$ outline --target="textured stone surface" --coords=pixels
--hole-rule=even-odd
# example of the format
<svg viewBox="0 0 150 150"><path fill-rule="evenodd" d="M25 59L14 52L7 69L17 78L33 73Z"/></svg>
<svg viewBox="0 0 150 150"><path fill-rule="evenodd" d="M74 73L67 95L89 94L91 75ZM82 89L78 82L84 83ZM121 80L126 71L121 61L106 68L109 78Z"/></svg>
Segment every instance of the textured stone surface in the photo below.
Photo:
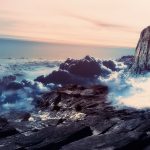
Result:
<svg viewBox="0 0 150 150"><path fill-rule="evenodd" d="M17 114L14 113L4 116L8 119L0 118L0 150L68 150L133 150L148 150L150 146L150 110L138 111L130 108L122 110L117 110L110 106L106 98L107 98L108 88L105 86L100 85L88 87L86 87L75 85L68 85L57 90L43 95L43 98L39 104L38 110L40 110L41 114L35 114L21 113ZM51 117L43 120L40 120L38 117L42 115L45 111ZM30 118L34 118L33 120Z"/></svg>
<svg viewBox="0 0 150 150"><path fill-rule="evenodd" d="M131 68L134 63L134 58L135 60L134 56L130 55L128 56L124 56L117 60L120 62L122 62L126 65L127 65L129 69Z"/></svg>
<svg viewBox="0 0 150 150"><path fill-rule="evenodd" d="M52 83L65 85L68 84L72 84L89 85L96 84L99 82L98 77L100 76L104 77L108 77L111 73L113 71L119 71L119 69L117 65L114 61L110 60L106 60L104 61L95 59L94 57L87 56L82 59L72 59L68 58L67 60L60 64L60 66L58 70L57 71L53 71L52 73L45 77L44 76L40 76L35 79L35 81L41 82L45 84Z"/></svg>
<svg viewBox="0 0 150 150"><path fill-rule="evenodd" d="M132 67L132 71L133 73L140 74L145 72L150 71L150 25L149 27L145 28L142 32L138 43L136 48L135 57L135 62Z"/></svg>

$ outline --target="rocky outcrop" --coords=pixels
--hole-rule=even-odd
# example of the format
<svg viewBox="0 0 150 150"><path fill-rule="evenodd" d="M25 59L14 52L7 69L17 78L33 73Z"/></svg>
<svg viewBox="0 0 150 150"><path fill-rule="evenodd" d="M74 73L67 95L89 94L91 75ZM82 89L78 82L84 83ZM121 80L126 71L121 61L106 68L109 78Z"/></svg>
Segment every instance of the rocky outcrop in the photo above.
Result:
<svg viewBox="0 0 150 150"><path fill-rule="evenodd" d="M43 114L30 113L32 114L18 112L18 114L12 113L1 116L8 119L0 118L0 150L45 150L105 150L103 149L115 150L119 149L124 150L148 150L150 147L150 111L139 111L131 109L117 110L110 106L106 99L107 97L108 87L100 85L90 87L86 87L74 85L69 85L55 91L44 94L42 98L38 104L38 109L42 113L46 112L46 114L49 113L49 117L43 120L39 118Z"/></svg>
<svg viewBox="0 0 150 150"><path fill-rule="evenodd" d="M45 77L43 76L41 76L35 79L35 81L41 82L45 84L52 83L65 85L68 84L73 84L88 85L95 84L99 82L98 80L97 80L99 76L104 77L108 77L112 72L113 71L119 71L119 69L117 65L114 61L110 60L100 61L102 60L97 60L93 57L87 56L82 59L77 60L68 58L66 61L60 64L59 70L55 71L52 72L52 73Z"/></svg>
<svg viewBox="0 0 150 150"><path fill-rule="evenodd" d="M43 95L43 100L40 101L38 106L41 108L47 109L53 113L53 111L57 111L55 115L57 116L57 114L61 114L61 117L66 120L70 118L73 119L80 118L80 116L83 117L87 115L99 114L101 109L106 109L103 105L106 101L106 97L108 92L108 88L105 86L100 85L89 87L91 88L86 88L82 86L76 85L71 85L59 89L57 92L51 92ZM110 110L112 109L107 109L109 110L105 110L105 115L103 114L101 115L105 116L107 114L108 117L109 111Z"/></svg>
<svg viewBox="0 0 150 150"><path fill-rule="evenodd" d="M146 28L142 31L142 32L138 43L136 48L135 55L135 62L132 67L132 72L137 74L146 73L144 72L150 71L150 26Z"/></svg>
<svg viewBox="0 0 150 150"><path fill-rule="evenodd" d="M134 63L134 56L130 55L126 56L124 56L117 60L119 62L123 62L126 66L127 64L128 69L130 69Z"/></svg>
<svg viewBox="0 0 150 150"><path fill-rule="evenodd" d="M101 74L102 70L101 70L99 62L94 59L93 57L87 56L85 58L78 60L71 59L67 59L65 62L60 65L60 69L63 70L65 70L71 73L72 74L77 75L83 77L90 77L99 76Z"/></svg>
<svg viewBox="0 0 150 150"><path fill-rule="evenodd" d="M16 81L17 82L11 82L7 85L5 90L15 90L13 91L18 90L23 88L23 84L20 83Z"/></svg>

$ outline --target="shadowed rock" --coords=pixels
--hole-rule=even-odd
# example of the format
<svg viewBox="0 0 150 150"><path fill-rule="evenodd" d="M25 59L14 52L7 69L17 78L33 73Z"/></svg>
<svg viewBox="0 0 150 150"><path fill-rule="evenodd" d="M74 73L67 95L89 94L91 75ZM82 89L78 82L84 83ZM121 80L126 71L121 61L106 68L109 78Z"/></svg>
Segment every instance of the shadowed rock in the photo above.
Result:
<svg viewBox="0 0 150 150"><path fill-rule="evenodd" d="M10 75L8 76L4 76L1 80L1 85L2 83L5 87L7 85L11 82L15 81L16 80L16 76Z"/></svg>
<svg viewBox="0 0 150 150"><path fill-rule="evenodd" d="M45 84L52 83L65 85L66 84L74 84L89 85L94 84L99 81L97 80L99 76L107 77L112 72L110 71L115 70L115 64L111 61L105 61L104 64L100 61L97 60L92 57L88 56L85 57L85 58L77 60L73 59L67 59L64 63L60 64L59 70L57 71L53 71L52 73L45 77L43 76L41 76L35 79L35 81L41 82Z"/></svg>
<svg viewBox="0 0 150 150"><path fill-rule="evenodd" d="M117 69L116 70L116 65L113 61L109 60L105 60L104 62L103 60L103 65L112 70L112 71L116 71Z"/></svg>
<svg viewBox="0 0 150 150"><path fill-rule="evenodd" d="M10 83L6 86L6 90L18 90L23 88L24 87L21 83L17 82L12 82Z"/></svg>
<svg viewBox="0 0 150 150"><path fill-rule="evenodd" d="M87 56L85 58L78 60L71 59L67 59L65 62L60 65L60 69L65 70L66 70L71 73L82 77L95 77L93 76L100 75L102 73L101 70L100 65L93 57Z"/></svg>
<svg viewBox="0 0 150 150"><path fill-rule="evenodd" d="M14 127L10 126L7 120L3 118L0 118L0 138L4 138L18 133L18 132Z"/></svg>
<svg viewBox="0 0 150 150"><path fill-rule="evenodd" d="M122 57L117 61L122 62L126 65L129 67L127 68L131 68L134 63L134 56L132 56L128 55L130 56L124 56Z"/></svg>

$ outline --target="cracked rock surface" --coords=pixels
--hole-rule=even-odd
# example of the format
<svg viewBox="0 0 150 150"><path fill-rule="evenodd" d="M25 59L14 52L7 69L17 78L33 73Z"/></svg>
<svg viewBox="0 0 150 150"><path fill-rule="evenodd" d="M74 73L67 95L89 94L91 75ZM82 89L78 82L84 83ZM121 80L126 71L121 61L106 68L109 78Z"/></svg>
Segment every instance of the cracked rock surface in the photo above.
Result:
<svg viewBox="0 0 150 150"><path fill-rule="evenodd" d="M38 104L37 108L41 113L28 113L24 114L18 113L12 113L11 116L7 115L1 116L0 121L0 150L121 150L119 149L128 150L150 150L150 110L144 110L138 111L130 108L121 110L116 110L107 102L107 98L108 88L104 86L100 85L90 87L86 87L74 85L69 85L54 91L43 95L42 100ZM38 116L42 116L41 118Z"/></svg>

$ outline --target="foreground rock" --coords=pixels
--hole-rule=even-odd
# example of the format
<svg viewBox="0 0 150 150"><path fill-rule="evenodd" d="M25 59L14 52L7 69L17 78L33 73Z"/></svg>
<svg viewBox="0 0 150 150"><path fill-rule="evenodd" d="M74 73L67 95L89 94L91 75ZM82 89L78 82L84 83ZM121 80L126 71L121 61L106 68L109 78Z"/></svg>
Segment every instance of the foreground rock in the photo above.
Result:
<svg viewBox="0 0 150 150"><path fill-rule="evenodd" d="M144 73L148 71L150 71L150 26L146 28L142 31L142 32L138 43L136 48L135 57L135 62L132 68L132 72L138 74Z"/></svg>
<svg viewBox="0 0 150 150"><path fill-rule="evenodd" d="M90 87L86 87L74 85L69 85L55 91L44 94L42 98L38 102L37 112L31 113L17 113L19 114L12 113L4 115L8 120L0 118L0 150L14 150L18 149L29 150L86 150L102 150L107 149L111 150L118 149L130 150L134 149L139 150L145 150L149 149L150 145L150 138L149 134L150 130L150 110L143 111L139 111L131 109L115 110L107 101L108 87L100 85Z"/></svg>

